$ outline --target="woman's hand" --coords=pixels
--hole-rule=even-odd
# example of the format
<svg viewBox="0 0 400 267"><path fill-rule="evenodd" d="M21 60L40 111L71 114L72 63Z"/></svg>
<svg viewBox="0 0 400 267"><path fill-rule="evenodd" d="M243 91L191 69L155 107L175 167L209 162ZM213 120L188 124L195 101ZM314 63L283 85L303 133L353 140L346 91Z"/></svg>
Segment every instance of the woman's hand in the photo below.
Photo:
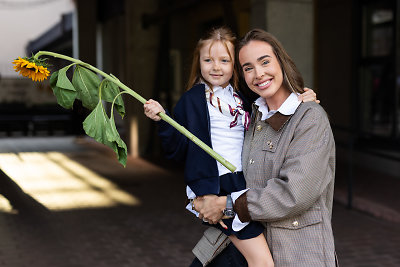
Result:
<svg viewBox="0 0 400 267"><path fill-rule="evenodd" d="M161 119L162 118L158 115L157 114L161 112L165 113L165 111L161 105L157 101L150 99L144 104L144 112L146 116L155 121L160 121Z"/></svg>
<svg viewBox="0 0 400 267"><path fill-rule="evenodd" d="M311 89L306 87L305 89L304 87L304 93L298 96L299 101L306 102L315 101L316 103L320 103L320 99L319 101L316 96L317 96L315 92Z"/></svg>
<svg viewBox="0 0 400 267"><path fill-rule="evenodd" d="M204 195L206 196L197 197L194 201L193 206L194 204L194 209L199 212L199 218L204 220L211 224L215 224L220 222L223 217L223 210L225 209L226 205L226 196L219 197L215 195Z"/></svg>

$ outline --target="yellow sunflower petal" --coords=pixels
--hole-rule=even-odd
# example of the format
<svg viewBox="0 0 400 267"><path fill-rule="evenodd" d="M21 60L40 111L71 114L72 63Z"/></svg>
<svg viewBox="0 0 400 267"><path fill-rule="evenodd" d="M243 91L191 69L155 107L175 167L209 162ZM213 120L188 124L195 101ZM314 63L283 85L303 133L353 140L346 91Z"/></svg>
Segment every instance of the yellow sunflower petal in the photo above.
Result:
<svg viewBox="0 0 400 267"><path fill-rule="evenodd" d="M33 81L36 81L36 76L35 72L31 72L30 76Z"/></svg>
<svg viewBox="0 0 400 267"><path fill-rule="evenodd" d="M21 65L20 63L21 67L24 67L29 64L29 62L24 60L25 61L21 61Z"/></svg>
<svg viewBox="0 0 400 267"><path fill-rule="evenodd" d="M43 62L37 61L32 58L24 58L18 57L18 59L15 59L12 63L15 65L14 68L15 71L20 73L22 76L27 77L33 80L34 81L42 81L50 76L50 72L44 64Z"/></svg>

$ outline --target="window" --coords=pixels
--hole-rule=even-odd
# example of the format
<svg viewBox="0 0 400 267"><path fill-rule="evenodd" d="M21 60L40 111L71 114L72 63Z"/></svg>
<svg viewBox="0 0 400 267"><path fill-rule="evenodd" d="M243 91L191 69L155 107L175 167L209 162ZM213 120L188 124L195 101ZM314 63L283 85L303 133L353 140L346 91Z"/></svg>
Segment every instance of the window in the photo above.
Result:
<svg viewBox="0 0 400 267"><path fill-rule="evenodd" d="M361 4L361 42L359 72L359 122L361 135L368 138L375 137L394 141L399 144L399 131L400 127L399 122L400 111L399 98L399 90L396 86L396 55L395 34L396 30L395 17L395 1L363 1Z"/></svg>

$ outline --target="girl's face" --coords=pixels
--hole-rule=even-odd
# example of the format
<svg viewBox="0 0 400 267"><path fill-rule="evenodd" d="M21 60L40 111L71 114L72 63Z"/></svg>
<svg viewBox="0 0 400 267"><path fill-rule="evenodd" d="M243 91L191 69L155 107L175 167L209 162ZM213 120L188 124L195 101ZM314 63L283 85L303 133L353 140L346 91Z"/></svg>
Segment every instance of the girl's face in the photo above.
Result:
<svg viewBox="0 0 400 267"><path fill-rule="evenodd" d="M234 62L229 55L234 55L234 48L232 43L227 42L229 53L226 47L223 43L219 41L215 42L208 40L205 44L200 50L200 66L202 78L208 82L213 86L220 86L224 88L229 84L229 80L232 79Z"/></svg>
<svg viewBox="0 0 400 267"><path fill-rule="evenodd" d="M244 76L246 83L251 90L264 98L269 106L274 103L282 97L286 98L290 92L283 87L283 75L280 64L273 51L271 45L263 41L253 40L240 49L239 54L239 60ZM270 107L271 109L276 107Z"/></svg>

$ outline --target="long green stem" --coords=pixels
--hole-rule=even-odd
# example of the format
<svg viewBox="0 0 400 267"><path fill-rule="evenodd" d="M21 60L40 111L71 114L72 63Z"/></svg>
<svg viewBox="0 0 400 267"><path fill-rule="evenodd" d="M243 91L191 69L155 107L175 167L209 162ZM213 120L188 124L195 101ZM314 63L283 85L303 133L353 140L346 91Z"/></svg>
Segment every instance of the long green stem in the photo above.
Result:
<svg viewBox="0 0 400 267"><path fill-rule="evenodd" d="M40 51L35 54L34 58L38 59L40 56L45 55L54 57L70 61L83 66L101 75L105 78L113 82L117 85L127 93L132 96L143 104L145 104L147 100L125 85L118 80L115 76L107 74L100 70L88 64L77 59L60 54L52 52L44 51ZM166 114L161 112L162 113L157 114L165 121L175 128L184 135L196 144L211 156L218 161L233 173L236 169L236 167L226 160L207 145L190 132L185 128L179 124Z"/></svg>

